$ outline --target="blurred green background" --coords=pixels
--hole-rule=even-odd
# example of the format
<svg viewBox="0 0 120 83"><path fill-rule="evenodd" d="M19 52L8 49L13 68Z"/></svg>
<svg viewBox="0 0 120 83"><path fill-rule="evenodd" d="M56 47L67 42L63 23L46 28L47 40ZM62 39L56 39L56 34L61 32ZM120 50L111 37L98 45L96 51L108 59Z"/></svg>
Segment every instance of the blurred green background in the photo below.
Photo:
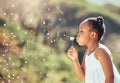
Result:
<svg viewBox="0 0 120 83"><path fill-rule="evenodd" d="M108 3L107 0L51 0L0 0L0 83L83 83L78 80L74 72L73 67L71 60L67 57L66 52L66 51L70 46L71 44L70 37L75 37L78 32L79 23L85 19L85 18L90 17L98 16L100 15L104 17L106 26L106 33L104 38L101 42L108 46L112 53L113 60L119 72L120 72L120 43L119 45L120 39L120 6L117 4L120 4L119 0L110 0ZM83 56L83 52L85 51L86 47L81 47L77 45L76 41L73 41L73 42L79 53L79 56L80 64Z"/></svg>

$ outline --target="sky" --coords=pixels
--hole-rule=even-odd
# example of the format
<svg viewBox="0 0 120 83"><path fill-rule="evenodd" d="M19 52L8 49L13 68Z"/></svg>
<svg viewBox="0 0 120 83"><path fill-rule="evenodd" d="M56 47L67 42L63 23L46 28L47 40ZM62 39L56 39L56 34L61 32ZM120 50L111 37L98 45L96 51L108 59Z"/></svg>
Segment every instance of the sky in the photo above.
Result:
<svg viewBox="0 0 120 83"><path fill-rule="evenodd" d="M107 3L113 4L117 6L120 6L120 0L86 0L92 3L98 4L99 5L103 5Z"/></svg>

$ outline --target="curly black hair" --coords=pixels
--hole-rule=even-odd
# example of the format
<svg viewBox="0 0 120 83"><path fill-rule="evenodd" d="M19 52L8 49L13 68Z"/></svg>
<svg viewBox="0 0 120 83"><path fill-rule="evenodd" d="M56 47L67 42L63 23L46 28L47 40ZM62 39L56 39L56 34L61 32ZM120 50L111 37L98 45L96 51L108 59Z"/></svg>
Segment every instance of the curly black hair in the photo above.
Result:
<svg viewBox="0 0 120 83"><path fill-rule="evenodd" d="M104 19L102 16L97 16L99 17L92 17L87 19L87 21L92 27L94 29L98 32L98 41L102 39L105 32L105 28Z"/></svg>

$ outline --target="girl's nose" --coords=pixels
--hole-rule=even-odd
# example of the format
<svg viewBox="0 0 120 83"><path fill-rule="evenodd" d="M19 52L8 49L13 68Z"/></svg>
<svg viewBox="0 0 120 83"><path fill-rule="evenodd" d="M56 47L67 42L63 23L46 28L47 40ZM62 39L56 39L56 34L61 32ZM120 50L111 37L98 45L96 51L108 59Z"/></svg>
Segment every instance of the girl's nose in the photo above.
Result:
<svg viewBox="0 0 120 83"><path fill-rule="evenodd" d="M80 35L79 32L76 36L77 41Z"/></svg>

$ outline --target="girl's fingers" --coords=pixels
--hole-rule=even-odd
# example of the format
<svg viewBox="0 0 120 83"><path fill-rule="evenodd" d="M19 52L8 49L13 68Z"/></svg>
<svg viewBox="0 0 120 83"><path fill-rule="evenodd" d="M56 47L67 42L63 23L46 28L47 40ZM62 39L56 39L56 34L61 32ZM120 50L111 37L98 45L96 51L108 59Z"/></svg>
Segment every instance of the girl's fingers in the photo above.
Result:
<svg viewBox="0 0 120 83"><path fill-rule="evenodd" d="M72 45L68 51L67 50L67 55L70 56L75 52L75 49Z"/></svg>
<svg viewBox="0 0 120 83"><path fill-rule="evenodd" d="M69 55L72 54L71 50L68 50L67 54Z"/></svg>
<svg viewBox="0 0 120 83"><path fill-rule="evenodd" d="M68 57L72 58L72 53L67 53Z"/></svg>
<svg viewBox="0 0 120 83"><path fill-rule="evenodd" d="M76 50L72 45L69 49L68 51L67 49L67 56L73 60L74 59L78 57L76 57L77 55Z"/></svg>
<svg viewBox="0 0 120 83"><path fill-rule="evenodd" d="M70 52L73 53L75 49L73 46L66 52Z"/></svg>
<svg viewBox="0 0 120 83"><path fill-rule="evenodd" d="M73 46L70 47L72 48L70 49L75 50L75 47Z"/></svg>
<svg viewBox="0 0 120 83"><path fill-rule="evenodd" d="M72 45L69 50L72 50L70 51L74 50L74 48Z"/></svg>
<svg viewBox="0 0 120 83"><path fill-rule="evenodd" d="M68 50L67 55L70 56L72 55L72 50Z"/></svg>

